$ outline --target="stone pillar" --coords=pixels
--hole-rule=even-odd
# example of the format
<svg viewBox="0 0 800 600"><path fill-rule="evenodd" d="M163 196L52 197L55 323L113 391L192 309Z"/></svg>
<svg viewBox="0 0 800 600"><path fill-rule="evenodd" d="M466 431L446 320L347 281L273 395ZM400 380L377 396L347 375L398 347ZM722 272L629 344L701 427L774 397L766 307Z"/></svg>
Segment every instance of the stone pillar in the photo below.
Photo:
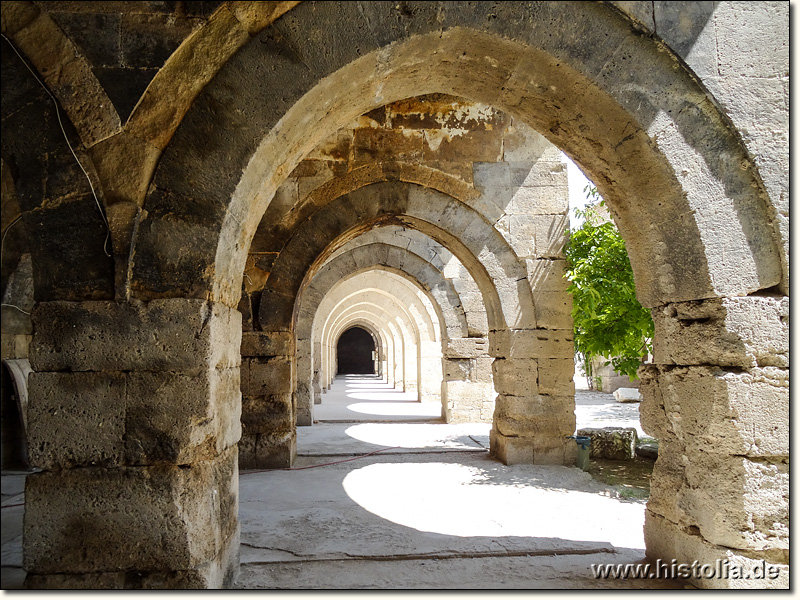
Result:
<svg viewBox="0 0 800 600"><path fill-rule="evenodd" d="M296 408L296 426L308 426L312 425L312 406L314 401L313 390L313 382L312 378L313 374L311 348L311 339L299 339L296 343L297 350L296 355L296 367L297 379L294 404Z"/></svg>
<svg viewBox="0 0 800 600"><path fill-rule="evenodd" d="M324 370L324 380L325 384L323 390L326 391L330 390L333 381L335 368L335 349L332 349L330 344L326 342L325 349L325 353L323 358Z"/></svg>
<svg viewBox="0 0 800 600"><path fill-rule="evenodd" d="M381 379L388 383L389 383L390 379L389 370L389 361L385 359L380 361L380 369Z"/></svg>
<svg viewBox="0 0 800 600"><path fill-rule="evenodd" d="M402 334L398 332L394 345L394 387L402 392L406 391L406 379L405 356L404 350L405 342L402 338Z"/></svg>
<svg viewBox="0 0 800 600"><path fill-rule="evenodd" d="M495 392L493 383L492 368L493 359L488 354L488 339L482 338L454 338L447 341L443 363L444 376L442 390L446 423L482 422L487 423L492 422L495 405Z"/></svg>
<svg viewBox="0 0 800 600"><path fill-rule="evenodd" d="M646 515L645 532L648 558L714 565L719 558L749 574L758 565L764 578L697 578L689 581L702 588L745 588L788 587L789 531L789 428L788 297L742 297L675 303L652 310L656 327L654 363L641 369L642 424L646 432L660 439L659 456L655 465Z"/></svg>
<svg viewBox="0 0 800 600"><path fill-rule="evenodd" d="M320 343L315 341L313 344L313 350L312 361L313 367L312 380L313 398L314 404L320 404L323 392L322 377L322 356L321 352L322 346Z"/></svg>
<svg viewBox="0 0 800 600"><path fill-rule="evenodd" d="M491 352L496 356L493 366L495 388L498 394L495 407L494 424L490 436L491 454L506 464L538 464L573 465L577 451L575 441L568 438L575 432L574 388L566 384L567 369L554 378L560 383L554 385L549 382L540 389L539 379L552 379L552 374L542 377L545 370L551 368L549 360L560 359L556 366L563 367L563 363L573 363L573 343L571 330L532 329L494 333ZM570 383L575 366L568 370ZM564 393L571 389L572 393Z"/></svg>
<svg viewBox="0 0 800 600"><path fill-rule="evenodd" d="M442 404L441 390L443 379L441 346L438 342L430 341L423 341L421 344L421 363L420 367L421 381L420 397L421 401Z"/></svg>
<svg viewBox="0 0 800 600"><path fill-rule="evenodd" d="M242 339L242 437L239 447L239 464L242 469L284 468L292 465L296 455L296 442L294 382L293 370L295 345L292 334L288 332L245 332Z"/></svg>
<svg viewBox="0 0 800 600"><path fill-rule="evenodd" d="M237 572L239 544L237 442L241 434L239 363L241 316L238 311L219 304L189 298L119 304L112 302L50 302L37 305L33 312L29 413L31 462L43 471L28 476L25 493L24 562L29 588L214 588L230 586Z"/></svg>
<svg viewBox="0 0 800 600"><path fill-rule="evenodd" d="M419 349L418 344L414 341L407 339L404 345L404 355L403 359L404 365L404 391L409 392L416 392L419 400L419 372L418 368L419 358Z"/></svg>
<svg viewBox="0 0 800 600"><path fill-rule="evenodd" d="M385 360L384 362L386 375L386 381L389 387L396 388L396 379L395 377L397 366L395 358L395 347L396 343L394 338L390 334L387 338Z"/></svg>

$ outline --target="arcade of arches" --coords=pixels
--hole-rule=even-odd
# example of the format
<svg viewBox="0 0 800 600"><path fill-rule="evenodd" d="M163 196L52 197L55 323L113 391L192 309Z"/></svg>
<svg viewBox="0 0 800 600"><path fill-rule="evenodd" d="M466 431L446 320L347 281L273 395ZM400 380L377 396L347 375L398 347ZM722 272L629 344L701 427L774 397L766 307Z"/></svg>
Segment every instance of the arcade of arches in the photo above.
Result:
<svg viewBox="0 0 800 600"><path fill-rule="evenodd" d="M725 558L743 566L764 560L781 570L774 586L788 583L788 203L788 3L602 2L137 2L14 2L2 3L2 202L2 359L29 359L26 447L35 472L26 482L24 552L29 587L223 587L231 584L238 565L238 468L291 467L296 455L297 428L309 426L336 373L373 373L424 402L438 403L447 422L491 422L491 455L506 464L573 465L576 453L571 302L563 275L568 206L564 152L597 184L628 246L639 298L656 322L654 361L642 368L642 426L661 441L644 525L648 558L710 563ZM730 585L725 580L697 581L700 587Z"/></svg>

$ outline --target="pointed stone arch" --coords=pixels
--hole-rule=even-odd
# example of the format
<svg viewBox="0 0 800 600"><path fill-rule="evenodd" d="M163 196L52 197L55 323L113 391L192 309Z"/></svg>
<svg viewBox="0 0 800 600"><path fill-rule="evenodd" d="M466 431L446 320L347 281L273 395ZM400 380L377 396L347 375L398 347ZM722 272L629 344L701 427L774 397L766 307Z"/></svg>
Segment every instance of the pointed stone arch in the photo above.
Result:
<svg viewBox="0 0 800 600"><path fill-rule="evenodd" d="M647 306L667 301L743 293L773 286L781 280L774 228L769 222L764 191L748 160L729 124L690 75L656 45L636 34L620 15L599 4L582 10L548 4L538 7L500 5L501 17L470 29L471 12L441 10L434 21L437 33L392 31L380 45L362 37L349 50L323 60L316 74L288 58L285 43L321 18L301 4L289 13L301 29L277 27L281 36L263 36L242 48L200 95L165 153L146 206L150 216L142 222L137 254L140 265L155 266L161 260L148 249L169 228L163 220L201 228L183 262L185 269L168 283L162 278L175 269L156 268L160 281L134 267L134 288L141 295L171 295L182 290L221 300L236 299L248 241L279 182L322 137L381 102L439 90L492 104L525 120L568 153L592 177L612 207L624 236L629 240L641 298ZM582 42L558 47L538 19L528 23L530 13L559 22L569 20ZM369 30L391 15L375 8L369 25L354 6L341 5L344 13L332 22ZM711 234L706 216L722 212L741 216L726 223L725 235ZM597 62L603 48L613 48L615 56L626 54L642 68L630 72L621 60ZM227 146L225 162L212 158L217 132L240 131L239 137L221 136ZM321 44L303 38L304 57L326 57ZM211 174L233 168L245 171L238 182ZM282 92L268 111L253 111L278 89ZM245 93L231 95L228 91L244 80L251 83ZM211 122L205 115L212 106L225 106ZM347 39L356 31L350 26L332 38ZM274 60L266 71L263 65L265 49ZM203 205L205 219L191 219ZM197 269L202 264L214 264L213 272ZM246 131L240 125L243 114L249 119ZM724 238L728 252L716 250ZM695 175L715 185L702 185ZM580 51L595 44L592 54ZM503 22L502 33L492 30ZM396 43L380 51L390 40Z"/></svg>
<svg viewBox="0 0 800 600"><path fill-rule="evenodd" d="M162 521L101 546L85 538L90 573L72 578L123 586L125 570L156 573L148 582L201 586L231 582L237 540L235 427L200 449L184 426L212 415L208 431L220 424L219 380L239 377L235 307L249 241L276 187L306 151L349 119L389 100L438 90L493 104L524 120L566 151L599 186L630 246L640 299L657 311L657 363L646 373L645 394L651 429L666 438L648 513L647 537L650 556L685 561L731 557L745 566L763 557L788 568L788 417L787 359L788 299L772 296L773 285L787 291L776 219L759 176L737 130L702 83L663 42L644 33L608 3L518 3L492 5L492 13L453 4L419 4L413 19L398 24L391 3L341 4L341 16L300 6L297 13L243 47L198 97L162 159L145 204L129 282L136 301L123 306L103 302L44 303L35 310L38 386L47 379L58 391L87 378L95 382L109 370L113 380L140 384L141 401L163 372L178 373L187 384L212 381L206 388L194 386L193 408L165 420L168 444L129 454L116 437L70 455L77 440L68 438L60 455L38 457L42 464L89 466L102 456L109 471L94 489L114 514L138 514L154 497L120 499L114 484L127 475L162 484L157 514L142 514L142 522ZM67 490L75 491L75 511L98 514L86 490L88 469L76 468L59 474L41 473L31 479L27 513L31 521L50 519L52 528L27 537L25 558L39 582L76 566L69 556L51 556L73 515L48 511ZM150 548L163 537L166 523L181 523L175 553L131 555L129 548ZM721 472L727 477L719 486L727 502L709 513L699 490ZM117 356L88 355L85 351L98 329L121 350ZM696 446L730 426L744 446ZM220 507L220 524L209 524L192 509L198 505ZM213 543L198 549L187 524L202 524ZM163 338L157 353L148 334L164 328L186 344ZM195 453L205 459L188 473L175 462ZM268 351L293 352L291 340L280 338ZM703 418L670 421L688 406ZM776 351L760 334L768 329L781 341ZM123 431L125 420L115 411L106 422ZM60 328L55 323L82 324L81 332ZM224 492L224 501L198 488ZM737 411L742 420L733 424L728 411ZM239 398L227 393L233 413ZM46 224L38 224L33 233L47 233ZM48 397L38 389L45 410Z"/></svg>

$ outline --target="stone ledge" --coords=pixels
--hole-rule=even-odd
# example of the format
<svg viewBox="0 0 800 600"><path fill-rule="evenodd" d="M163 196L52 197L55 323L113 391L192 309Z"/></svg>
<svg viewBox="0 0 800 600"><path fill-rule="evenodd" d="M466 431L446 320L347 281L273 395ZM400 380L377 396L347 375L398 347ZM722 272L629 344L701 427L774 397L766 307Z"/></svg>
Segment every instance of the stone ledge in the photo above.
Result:
<svg viewBox="0 0 800 600"><path fill-rule="evenodd" d="M577 431L577 436L586 436L591 438L590 457L614 460L630 460L635 457L638 438L637 430L633 428L605 427L607 428L585 428Z"/></svg>

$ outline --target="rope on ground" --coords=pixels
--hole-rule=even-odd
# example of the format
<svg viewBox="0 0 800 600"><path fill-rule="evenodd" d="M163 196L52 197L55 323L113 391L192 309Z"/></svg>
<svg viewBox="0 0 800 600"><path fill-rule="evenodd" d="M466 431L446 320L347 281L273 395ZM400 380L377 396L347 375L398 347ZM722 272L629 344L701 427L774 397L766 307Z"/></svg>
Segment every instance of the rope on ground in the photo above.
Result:
<svg viewBox="0 0 800 600"><path fill-rule="evenodd" d="M468 435L469 438L479 446L484 449L487 449L481 442L476 439L471 435Z"/></svg>

